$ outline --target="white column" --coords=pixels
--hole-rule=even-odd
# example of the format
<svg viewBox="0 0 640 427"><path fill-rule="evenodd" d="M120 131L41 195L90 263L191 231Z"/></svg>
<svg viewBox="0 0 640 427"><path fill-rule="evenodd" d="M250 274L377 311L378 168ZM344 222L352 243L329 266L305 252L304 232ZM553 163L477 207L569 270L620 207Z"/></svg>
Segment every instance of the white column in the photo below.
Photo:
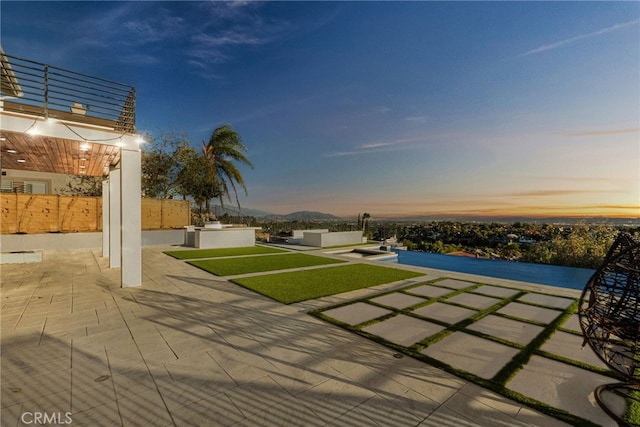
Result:
<svg viewBox="0 0 640 427"><path fill-rule="evenodd" d="M121 215L122 269L122 287L142 286L142 255L141 251L142 241L141 216L141 154L139 150L129 150L121 148L121 181L120 185L121 191Z"/></svg>
<svg viewBox="0 0 640 427"><path fill-rule="evenodd" d="M110 171L109 177L109 202L109 264L110 268L116 268L121 266L121 180L121 171L118 169Z"/></svg>
<svg viewBox="0 0 640 427"><path fill-rule="evenodd" d="M110 231L109 222L109 206L110 196L109 180L104 180L102 183L102 257L109 257L109 229Z"/></svg>

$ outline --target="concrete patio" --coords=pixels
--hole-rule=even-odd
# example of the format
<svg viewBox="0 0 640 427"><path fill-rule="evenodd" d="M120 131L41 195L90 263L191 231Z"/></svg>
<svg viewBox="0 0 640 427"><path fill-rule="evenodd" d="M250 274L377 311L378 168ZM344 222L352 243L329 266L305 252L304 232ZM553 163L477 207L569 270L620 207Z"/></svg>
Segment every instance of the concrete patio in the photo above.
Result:
<svg viewBox="0 0 640 427"><path fill-rule="evenodd" d="M405 293L395 293L416 282L396 283L291 305L281 304L163 254L171 246L143 247L143 287L121 289L119 269L109 269L108 259L99 257L100 250L45 252L42 263L2 265L1 348L1 426L33 425L35 415L45 413L63 425L68 416L74 425L85 426L439 426L562 426L567 424L411 357L398 357L397 351L309 315L309 311L351 301L374 308L365 301L376 299L391 310L412 303ZM535 355L510 386L522 393L605 426L616 425L594 403L592 389L608 377ZM507 357L510 348L488 346L464 335L428 349L433 358L459 356L458 363L483 375L493 365L473 355L484 354L489 361ZM560 331L557 339L546 342L552 352L569 351L568 357L585 357L588 363L599 363L589 349L579 350L580 339ZM502 286L522 287L563 297L578 297L578 292L483 277L496 298L504 297ZM412 328L398 316L397 325L379 325L373 333L410 345ZM398 266L426 273L429 280L447 276L450 286L479 278L422 268ZM492 334L513 334L507 323L493 321L473 325ZM437 315L452 320L465 310L438 307ZM425 288L413 293L412 298L425 298L446 290ZM468 304L482 304L477 294L461 294ZM528 317L544 316L545 308L534 310L526 305ZM376 314L351 308L351 313L367 318ZM530 326L514 340L536 333ZM469 351L475 343L480 351ZM542 301L546 307L554 301Z"/></svg>

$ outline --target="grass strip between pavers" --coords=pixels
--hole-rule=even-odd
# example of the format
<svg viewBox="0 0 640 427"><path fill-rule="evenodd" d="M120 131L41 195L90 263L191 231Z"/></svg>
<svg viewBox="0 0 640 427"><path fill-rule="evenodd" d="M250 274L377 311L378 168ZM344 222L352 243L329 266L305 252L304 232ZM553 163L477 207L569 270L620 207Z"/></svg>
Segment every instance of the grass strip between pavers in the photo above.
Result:
<svg viewBox="0 0 640 427"><path fill-rule="evenodd" d="M578 425L586 427L596 427L596 424L577 415L536 400L509 389L505 385L527 362L532 354L545 355L539 349L542 345L551 335L568 317L576 312L578 301L569 306L536 337L532 342L524 346L515 346L522 350L510 361L491 379L485 379L459 368L454 368L445 361L439 360L426 355L421 352L425 344L430 344L433 337L437 341L450 333L457 331L462 331L478 336L476 332L465 327L471 323L497 310L509 302L521 297L525 294L534 292L521 290L519 294L504 298L502 302L479 312L478 314L450 326L445 330L412 346L408 347L397 344L363 330L368 325L385 320L401 313L406 314L406 310L392 309L392 313L368 322L364 322L357 325L349 325L324 314L325 311L359 302L365 302L376 305L371 299L380 296L376 295L310 311L308 314L351 331L400 352L444 370L495 392L573 425ZM629 408L626 419L636 416ZM433 300L445 300L453 295L447 295ZM406 288L392 292L400 292ZM431 284L437 281L426 282ZM468 288L460 291L466 292Z"/></svg>
<svg viewBox="0 0 640 427"><path fill-rule="evenodd" d="M410 271L367 264L348 264L348 265L301 271L280 273L268 275L234 279L233 282L283 303L288 304L374 286L417 277L424 274Z"/></svg>
<svg viewBox="0 0 640 427"><path fill-rule="evenodd" d="M164 253L180 260L203 258L212 258L236 256L251 255L255 255L275 253L288 252L284 250L275 248L259 246L255 246L251 247L227 248L202 249L171 251L165 251Z"/></svg>
<svg viewBox="0 0 640 427"><path fill-rule="evenodd" d="M190 261L188 263L218 276L227 276L288 269L323 265L347 262L323 257L297 253L288 253L286 254L271 256L254 256L235 258L213 259Z"/></svg>

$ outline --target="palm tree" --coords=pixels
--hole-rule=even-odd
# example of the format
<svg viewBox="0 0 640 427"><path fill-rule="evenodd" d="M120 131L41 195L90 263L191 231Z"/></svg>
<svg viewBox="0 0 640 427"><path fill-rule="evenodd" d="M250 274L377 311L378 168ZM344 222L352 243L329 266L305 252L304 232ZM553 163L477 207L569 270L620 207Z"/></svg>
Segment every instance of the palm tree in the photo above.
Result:
<svg viewBox="0 0 640 427"><path fill-rule="evenodd" d="M240 205L237 189L240 185L247 195L247 192L243 177L235 163L242 163L253 168L253 165L245 154L247 150L246 146L242 144L240 135L229 126L231 125L227 124L215 129L212 134L207 145L203 141L203 156L206 160L210 168L214 180L216 180L217 196L223 207L225 198L231 201L231 191L233 192L239 211ZM207 210L209 210L209 202L207 199Z"/></svg>
<svg viewBox="0 0 640 427"><path fill-rule="evenodd" d="M371 217L369 213L365 212L364 214L363 212L362 219L363 235L366 235L366 229L368 222L368 221L370 218Z"/></svg>

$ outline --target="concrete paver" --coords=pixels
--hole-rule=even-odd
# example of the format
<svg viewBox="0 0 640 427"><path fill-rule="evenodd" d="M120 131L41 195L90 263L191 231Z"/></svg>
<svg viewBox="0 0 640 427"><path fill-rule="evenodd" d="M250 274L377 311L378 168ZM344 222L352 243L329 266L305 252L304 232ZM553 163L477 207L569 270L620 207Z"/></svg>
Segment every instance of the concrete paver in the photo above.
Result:
<svg viewBox="0 0 640 427"><path fill-rule="evenodd" d="M503 298L509 297L515 295L520 292L519 290L500 287L488 285L483 285L473 290L475 291L472 292Z"/></svg>
<svg viewBox="0 0 640 427"><path fill-rule="evenodd" d="M507 388L572 413L578 413L583 417L604 426L613 426L618 425L606 415L594 400L593 391L598 385L616 382L612 378L580 369L570 365L537 356L533 356L527 365L507 384ZM625 402L621 397L617 402L617 412L623 413Z"/></svg>
<svg viewBox="0 0 640 427"><path fill-rule="evenodd" d="M485 379L490 379L514 356L518 353L518 350L495 342L484 339L462 332L457 332L432 345L421 351L421 353L432 358L445 361L453 367L476 375Z"/></svg>
<svg viewBox="0 0 640 427"><path fill-rule="evenodd" d="M443 303L437 302L415 310L412 313L422 316L442 321L451 324L459 322L477 313L477 311Z"/></svg>
<svg viewBox="0 0 640 427"><path fill-rule="evenodd" d="M335 319L348 324L353 325L359 324L385 315L391 313L391 311L386 309L369 304L363 303L356 303L354 304L326 311L325 314Z"/></svg>
<svg viewBox="0 0 640 427"><path fill-rule="evenodd" d="M533 303L556 308L564 309L573 303L573 300L565 298L554 296L539 294L531 293L526 295L519 298L518 300L521 301Z"/></svg>
<svg viewBox="0 0 640 427"><path fill-rule="evenodd" d="M580 324L579 317L576 313L566 320L564 324L561 325L562 328L570 330L582 334Z"/></svg>
<svg viewBox="0 0 640 427"><path fill-rule="evenodd" d="M526 323L504 318L498 316L490 315L479 320L468 326L469 329L489 335L507 340L522 345L526 345L536 337L539 333L543 331L543 327Z"/></svg>
<svg viewBox="0 0 640 427"><path fill-rule="evenodd" d="M408 347L444 329L444 327L436 324L401 314L363 329L364 331L381 337L389 341Z"/></svg>
<svg viewBox="0 0 640 427"><path fill-rule="evenodd" d="M497 311L497 313L513 316L519 318L538 322L547 324L551 322L563 313L560 311L547 308L534 306L513 301L508 304Z"/></svg>
<svg viewBox="0 0 640 427"><path fill-rule="evenodd" d="M436 285L453 289L463 289L474 285L474 283L466 281L464 281L453 279L446 278L444 279L439 281L435 283Z"/></svg>
<svg viewBox="0 0 640 427"><path fill-rule="evenodd" d="M414 287L406 290L406 292L431 298L436 298L455 292L451 289L438 287L439 286L427 285L421 285L423 286Z"/></svg>
<svg viewBox="0 0 640 427"><path fill-rule="evenodd" d="M473 308L481 309L485 309L490 307L495 304L500 302L501 299L474 294L467 293L463 293L452 297L447 299L447 302L450 302Z"/></svg>
<svg viewBox="0 0 640 427"><path fill-rule="evenodd" d="M420 304L426 302L425 299L396 292L393 293L370 299L370 301L387 306L399 309L405 308Z"/></svg>
<svg viewBox="0 0 640 427"><path fill-rule="evenodd" d="M591 348L588 344L583 347L583 337L561 331L556 331L545 344L541 346L541 350L569 358L570 359L586 363L599 368L607 369L607 367Z"/></svg>

